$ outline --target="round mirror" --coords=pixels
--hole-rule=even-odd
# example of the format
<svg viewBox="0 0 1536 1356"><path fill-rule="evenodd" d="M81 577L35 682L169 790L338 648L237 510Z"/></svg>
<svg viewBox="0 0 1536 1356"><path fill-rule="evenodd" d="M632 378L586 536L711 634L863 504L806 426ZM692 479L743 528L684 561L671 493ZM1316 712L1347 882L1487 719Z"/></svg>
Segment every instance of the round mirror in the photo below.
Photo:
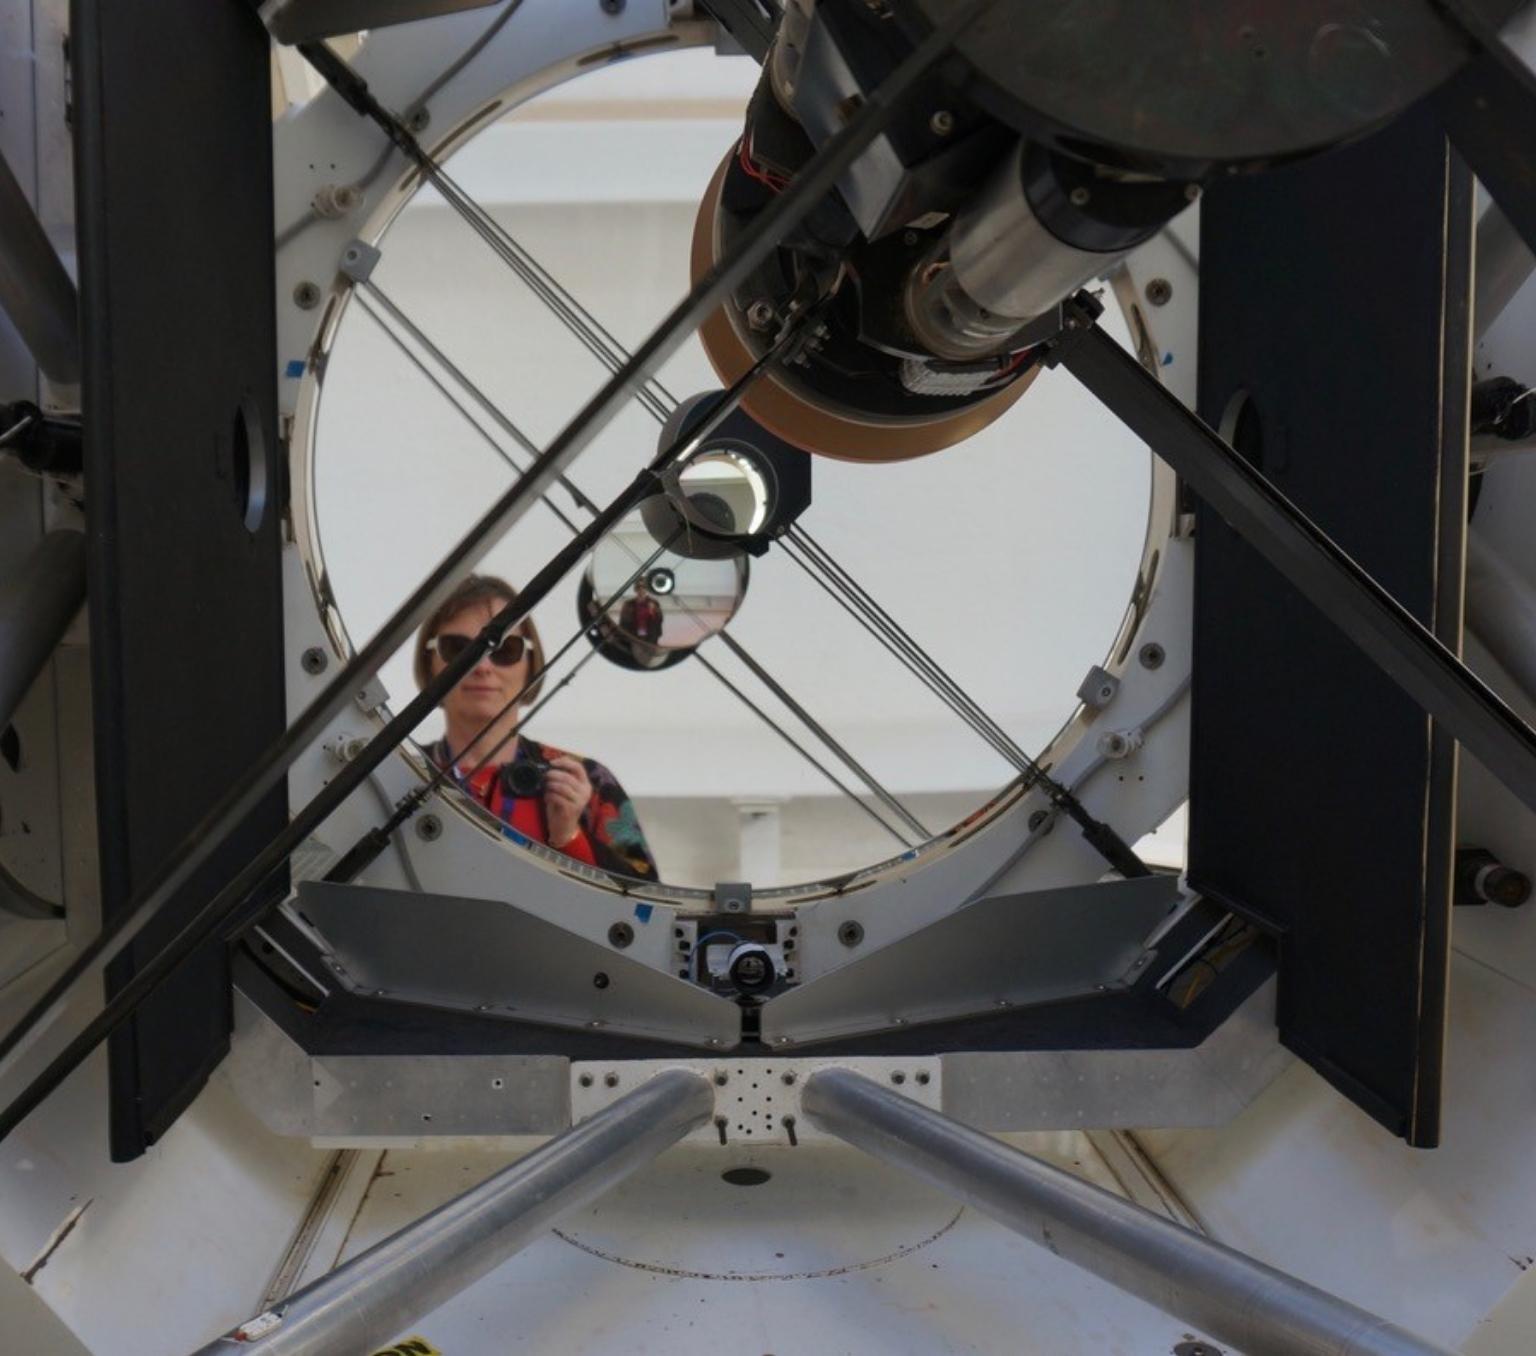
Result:
<svg viewBox="0 0 1536 1356"><path fill-rule="evenodd" d="M735 615L747 590L748 564L740 551L721 558L694 558L655 543L645 509L654 501L646 501L639 512L627 516L595 547L578 591L577 607L589 639L605 657L627 669L654 670L672 666L725 627ZM724 493L704 492L702 513L728 513L737 481L712 480ZM685 524L669 534L676 539L687 535Z"/></svg>

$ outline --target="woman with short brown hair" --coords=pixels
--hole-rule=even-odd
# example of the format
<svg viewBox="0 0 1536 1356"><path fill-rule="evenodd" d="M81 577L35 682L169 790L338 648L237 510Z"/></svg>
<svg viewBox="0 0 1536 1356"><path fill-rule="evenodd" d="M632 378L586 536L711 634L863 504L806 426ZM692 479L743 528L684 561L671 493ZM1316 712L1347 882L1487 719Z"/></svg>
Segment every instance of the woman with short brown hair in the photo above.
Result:
<svg viewBox="0 0 1536 1356"><path fill-rule="evenodd" d="M574 859L617 874L651 880L659 877L633 805L615 776L599 762L533 741L518 730L523 707L536 701L543 683L544 650L531 617L526 619L461 679L442 701L446 734L427 751L438 766L449 767L454 780L506 824L509 838L543 843ZM479 631L518 595L509 583L493 575L471 575L427 618L417 637L413 665L416 682L422 688L467 648Z"/></svg>

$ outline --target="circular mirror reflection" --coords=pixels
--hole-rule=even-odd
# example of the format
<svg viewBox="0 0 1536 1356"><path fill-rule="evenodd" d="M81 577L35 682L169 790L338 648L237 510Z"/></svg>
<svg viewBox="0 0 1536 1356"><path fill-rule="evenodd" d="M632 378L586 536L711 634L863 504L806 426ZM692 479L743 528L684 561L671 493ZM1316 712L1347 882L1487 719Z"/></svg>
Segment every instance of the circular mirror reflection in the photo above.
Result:
<svg viewBox="0 0 1536 1356"><path fill-rule="evenodd" d="M631 669L656 670L675 665L732 621L746 593L748 562L739 551L722 558L694 558L655 544L645 509L649 502L625 518L594 548L578 591L577 606L590 641L612 662ZM717 476L707 483L729 489L737 483ZM731 504L723 495L717 502Z"/></svg>

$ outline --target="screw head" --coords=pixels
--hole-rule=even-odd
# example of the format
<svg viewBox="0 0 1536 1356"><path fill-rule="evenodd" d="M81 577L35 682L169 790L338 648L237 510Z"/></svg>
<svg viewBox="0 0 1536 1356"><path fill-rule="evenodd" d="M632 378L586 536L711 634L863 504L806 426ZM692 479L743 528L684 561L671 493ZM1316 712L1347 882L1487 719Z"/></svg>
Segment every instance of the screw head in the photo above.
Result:
<svg viewBox="0 0 1536 1356"><path fill-rule="evenodd" d="M1029 816L1027 823L1028 830L1032 832L1037 831L1045 823L1049 816L1049 812L1043 809L1038 809Z"/></svg>
<svg viewBox="0 0 1536 1356"><path fill-rule="evenodd" d="M716 1086L725 1086L728 1081L728 1074L722 1070L716 1070L713 1076L713 1081Z"/></svg>
<svg viewBox="0 0 1536 1356"><path fill-rule="evenodd" d="M302 653L300 660L301 667L307 674L316 675L323 673L328 666L328 657L323 649L319 647L310 647Z"/></svg>
<svg viewBox="0 0 1536 1356"><path fill-rule="evenodd" d="M443 825L441 820L436 814L427 814L420 817L416 823L416 832L419 838L428 842L435 841L441 837L443 832Z"/></svg>
<svg viewBox="0 0 1536 1356"><path fill-rule="evenodd" d="M618 1087L619 1079L616 1073L610 1073L604 1076L604 1085L609 1088Z"/></svg>
<svg viewBox="0 0 1536 1356"><path fill-rule="evenodd" d="M1172 285L1167 279L1160 277L1150 279L1145 288L1145 294L1149 303L1159 307L1167 304L1172 295Z"/></svg>
<svg viewBox="0 0 1536 1356"><path fill-rule="evenodd" d="M1087 187L1080 185L1070 190L1069 199L1072 205L1079 207L1087 206L1091 199L1091 193Z"/></svg>
<svg viewBox="0 0 1536 1356"><path fill-rule="evenodd" d="M624 949L631 945L634 940L634 929L626 922L620 921L614 923L608 931L608 940L615 948Z"/></svg>
<svg viewBox="0 0 1536 1356"><path fill-rule="evenodd" d="M792 1086L797 1080L797 1074L793 1071L785 1071L781 1076L781 1082L787 1086Z"/></svg>
<svg viewBox="0 0 1536 1356"><path fill-rule="evenodd" d="M1142 666L1150 670L1154 670L1160 667L1166 659L1166 653L1163 646L1156 642L1148 642L1140 647L1138 654L1138 660Z"/></svg>
<svg viewBox="0 0 1536 1356"><path fill-rule="evenodd" d="M603 990L610 986L611 981L608 975L604 972L596 972L593 977L593 984L596 989Z"/></svg>
<svg viewBox="0 0 1536 1356"><path fill-rule="evenodd" d="M594 1081L593 1076L589 1073L582 1073L578 1079L579 1085L584 1088L588 1088L592 1086Z"/></svg>
<svg viewBox="0 0 1536 1356"><path fill-rule="evenodd" d="M847 920L840 925L837 931L838 940L847 947L855 947L861 943L865 935L863 926L855 920Z"/></svg>
<svg viewBox="0 0 1536 1356"><path fill-rule="evenodd" d="M431 119L430 112L425 108L420 108L410 115L407 125L412 134L418 134L426 129L430 124Z"/></svg>
<svg viewBox="0 0 1536 1356"><path fill-rule="evenodd" d="M320 287L314 282L309 280L304 280L296 285L292 294L293 301L299 308L307 310L315 308L319 304L322 295Z"/></svg>
<svg viewBox="0 0 1536 1356"><path fill-rule="evenodd" d="M930 119L930 129L936 136L947 137L955 131L956 121L954 114L948 110L937 110Z"/></svg>

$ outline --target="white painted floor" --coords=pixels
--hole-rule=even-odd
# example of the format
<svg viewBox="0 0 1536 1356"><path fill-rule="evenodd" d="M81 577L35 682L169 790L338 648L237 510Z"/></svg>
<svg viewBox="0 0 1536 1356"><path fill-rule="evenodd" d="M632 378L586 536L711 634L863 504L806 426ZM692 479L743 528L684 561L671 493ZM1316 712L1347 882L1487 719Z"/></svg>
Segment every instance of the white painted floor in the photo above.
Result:
<svg viewBox="0 0 1536 1356"><path fill-rule="evenodd" d="M736 1151L681 1146L410 1329L447 1356L490 1356L501 1353L742 1353L748 1356L854 1353L1015 1353L1019 1356L1161 1356L1190 1335L1176 1321L1115 1291L967 1208L855 1151L829 1147ZM509 1160L505 1154L390 1150L353 1224L343 1257L354 1255ZM1115 1184L1082 1135L1032 1137L1054 1161L1114 1190ZM740 1165L765 1169L771 1178L756 1186L728 1185L719 1174Z"/></svg>

